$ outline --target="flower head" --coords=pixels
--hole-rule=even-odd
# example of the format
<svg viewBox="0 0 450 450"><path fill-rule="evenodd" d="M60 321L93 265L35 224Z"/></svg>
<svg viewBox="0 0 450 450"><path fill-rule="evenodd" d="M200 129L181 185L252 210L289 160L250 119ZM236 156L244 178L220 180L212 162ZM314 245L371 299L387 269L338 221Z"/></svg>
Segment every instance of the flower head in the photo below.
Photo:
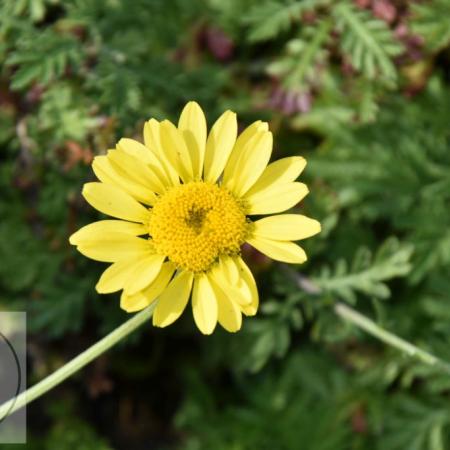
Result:
<svg viewBox="0 0 450 450"><path fill-rule="evenodd" d="M304 184L295 181L307 163L302 157L288 157L269 164L272 148L272 135L266 123L259 121L252 124L238 136L236 114L228 110L216 121L208 136L205 117L198 103L189 102L182 111L177 127L169 121L148 120L144 128L144 144L130 139L121 139L114 150L94 159L93 169L100 182L85 183L82 196L97 210L115 218L89 224L72 235L70 241L83 255L96 260L112 263L103 273L96 286L98 293L109 293L122 290L121 307L128 312L139 311L157 300L153 318L154 325L164 327L174 322L182 314L191 296L194 320L202 333L210 335L218 322L229 332L240 330L243 315L250 316L256 314L259 302L256 283L248 267L240 256L240 248L246 242L273 259L290 263L303 263L306 259L305 251L292 241L308 238L320 231L320 222L297 214L281 214L253 220L254 216L280 213L294 206L306 196L308 189Z"/></svg>

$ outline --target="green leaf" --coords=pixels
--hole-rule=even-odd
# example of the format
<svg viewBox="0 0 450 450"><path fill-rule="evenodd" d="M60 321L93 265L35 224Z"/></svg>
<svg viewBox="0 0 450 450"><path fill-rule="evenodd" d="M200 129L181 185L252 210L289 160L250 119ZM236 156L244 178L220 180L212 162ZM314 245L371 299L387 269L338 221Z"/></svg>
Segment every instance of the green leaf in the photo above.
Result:
<svg viewBox="0 0 450 450"><path fill-rule="evenodd" d="M317 82L317 64L323 61L326 57L327 52L323 49L329 37L331 29L331 22L328 20L322 20L317 26L311 27L305 27L299 37L288 42L286 46L286 55L268 66L267 70L269 74L279 77L283 77L283 81L286 87L292 89L303 89L309 84L313 82Z"/></svg>
<svg viewBox="0 0 450 450"><path fill-rule="evenodd" d="M390 291L385 281L397 277L405 276L411 269L410 259L412 255L412 246L407 244L400 244L396 238L390 238L380 247L374 257L367 248L360 248L356 253L350 266L346 260L341 259L335 265L333 271L328 267L324 267L319 276L312 279L326 294L336 295L349 303L356 303L357 293L361 293L375 298L384 299L390 297Z"/></svg>
<svg viewBox="0 0 450 450"><path fill-rule="evenodd" d="M275 1L271 0L265 3L257 3L244 17L244 23L248 24L249 28L247 39L252 42L267 40L275 37L281 33L290 29L293 25L301 20L301 14L306 11L312 9L322 2L315 0L307 0L299 1L289 0Z"/></svg>
<svg viewBox="0 0 450 450"><path fill-rule="evenodd" d="M30 18L32 22L37 22L41 21L44 17L47 10L47 6L50 5L59 3L59 0L3 0L3 4L4 12L13 16L20 16L24 15Z"/></svg>
<svg viewBox="0 0 450 450"><path fill-rule="evenodd" d="M373 17L368 11L360 9L353 5L347 2L340 2L333 8L332 13L335 18L338 30L341 32L340 46L344 54L348 55L351 61L352 65L370 79L381 77L391 82L395 82L397 78L397 71L392 61L392 57L398 55L402 50L402 46L395 40L391 30L387 27L386 23Z"/></svg>
<svg viewBox="0 0 450 450"><path fill-rule="evenodd" d="M425 44L429 50L436 52L448 46L450 42L449 9L449 4L448 0L432 0L424 3L414 3L411 5L412 13L412 19L411 28L413 32L422 36L425 40Z"/></svg>
<svg viewBox="0 0 450 450"><path fill-rule="evenodd" d="M18 42L18 47L6 60L5 64L14 67L15 71L12 77L11 88L15 90L21 90L36 82L46 86L52 81L62 76L67 68L77 69L81 64L83 57L83 49L78 41L74 36L57 34L52 29L48 29L43 32L38 33L27 36Z"/></svg>

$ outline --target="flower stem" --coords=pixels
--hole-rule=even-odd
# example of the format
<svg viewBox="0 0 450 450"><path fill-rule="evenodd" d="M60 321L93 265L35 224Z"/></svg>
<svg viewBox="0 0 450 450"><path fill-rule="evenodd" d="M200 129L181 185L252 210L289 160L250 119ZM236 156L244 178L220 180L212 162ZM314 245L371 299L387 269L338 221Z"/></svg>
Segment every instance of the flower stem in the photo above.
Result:
<svg viewBox="0 0 450 450"><path fill-rule="evenodd" d="M155 305L155 303L137 314L95 344L35 385L22 393L17 397L6 402L0 406L0 420L35 400L59 384L82 368L109 349L151 318ZM383 329L373 321L348 306L338 302L334 308L337 315L382 341L420 360L429 365L437 367L450 374L450 364L442 360L430 353L415 346L409 342Z"/></svg>
<svg viewBox="0 0 450 450"><path fill-rule="evenodd" d="M386 343L404 352L410 356L414 357L431 366L437 367L449 373L450 373L450 364L442 360L430 353L415 346L409 342L383 329L373 321L348 306L341 303L337 303L334 308L335 311L338 316L362 329L373 336Z"/></svg>
<svg viewBox="0 0 450 450"><path fill-rule="evenodd" d="M79 355L32 387L25 391L15 398L8 401L0 406L0 420L35 400L59 384L82 368L109 349L151 318L155 305L153 304L148 307L137 314Z"/></svg>

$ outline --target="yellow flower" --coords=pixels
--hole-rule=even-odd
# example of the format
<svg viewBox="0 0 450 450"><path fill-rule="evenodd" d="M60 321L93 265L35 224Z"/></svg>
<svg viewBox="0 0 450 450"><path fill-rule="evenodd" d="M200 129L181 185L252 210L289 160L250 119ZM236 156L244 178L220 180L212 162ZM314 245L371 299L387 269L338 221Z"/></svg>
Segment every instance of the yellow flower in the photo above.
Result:
<svg viewBox="0 0 450 450"><path fill-rule="evenodd" d="M173 323L182 313L191 297L194 320L202 333L211 334L218 321L227 331L234 332L241 328L242 315L251 316L256 314L259 302L256 283L249 269L240 256L240 248L246 242L273 259L290 263L302 263L307 260L304 250L292 241L312 236L320 231L320 222L297 214L274 215L254 221L250 217L278 213L293 207L308 194L306 185L295 181L307 163L302 157L288 157L268 164L272 150L272 136L267 123L259 121L253 123L238 136L236 114L230 111L223 112L208 134L204 113L197 103L189 102L182 111L177 127L169 121L148 120L144 128L144 145L132 139L121 139L114 150L94 159L93 170L100 181L85 184L82 195L96 210L120 220L103 220L87 225L71 236L70 241L83 255L96 260L112 263L101 276L96 287L98 293L109 293L122 290L121 307L129 313L143 309L158 299L153 316L154 325L164 327Z"/></svg>

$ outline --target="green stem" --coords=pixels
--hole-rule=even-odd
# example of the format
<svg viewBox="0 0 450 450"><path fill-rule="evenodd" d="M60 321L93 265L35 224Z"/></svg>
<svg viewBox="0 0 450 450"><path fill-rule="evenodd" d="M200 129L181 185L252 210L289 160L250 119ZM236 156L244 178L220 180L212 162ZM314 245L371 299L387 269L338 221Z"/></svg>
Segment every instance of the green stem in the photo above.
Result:
<svg viewBox="0 0 450 450"><path fill-rule="evenodd" d="M9 400L0 406L0 420L35 400L62 382L109 349L151 318L155 305L155 303L134 316L88 349L38 383L21 394L17 398ZM373 321L344 304L338 303L334 308L337 315L382 341L420 360L429 365L438 367L450 374L450 364L423 350L403 339L383 329Z"/></svg>
<svg viewBox="0 0 450 450"><path fill-rule="evenodd" d="M429 365L438 367L450 374L450 364L442 360L430 353L415 346L409 342L385 330L370 319L366 317L344 304L339 303L333 308L338 316L362 329L373 336L386 343L404 352L410 356L416 358Z"/></svg>
<svg viewBox="0 0 450 450"><path fill-rule="evenodd" d="M0 420L6 415L14 412L35 400L59 384L82 368L109 349L151 318L155 305L155 303L137 314L92 346L32 387L22 393L17 397L6 402L0 406Z"/></svg>

